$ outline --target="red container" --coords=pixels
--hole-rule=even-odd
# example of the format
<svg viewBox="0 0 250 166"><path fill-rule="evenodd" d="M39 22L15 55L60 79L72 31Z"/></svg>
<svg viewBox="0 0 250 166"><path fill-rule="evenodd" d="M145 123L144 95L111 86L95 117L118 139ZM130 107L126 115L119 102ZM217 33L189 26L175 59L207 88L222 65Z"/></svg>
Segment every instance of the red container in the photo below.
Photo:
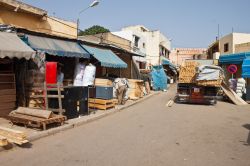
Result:
<svg viewBox="0 0 250 166"><path fill-rule="evenodd" d="M46 62L46 83L49 84L56 84L57 82L57 62Z"/></svg>

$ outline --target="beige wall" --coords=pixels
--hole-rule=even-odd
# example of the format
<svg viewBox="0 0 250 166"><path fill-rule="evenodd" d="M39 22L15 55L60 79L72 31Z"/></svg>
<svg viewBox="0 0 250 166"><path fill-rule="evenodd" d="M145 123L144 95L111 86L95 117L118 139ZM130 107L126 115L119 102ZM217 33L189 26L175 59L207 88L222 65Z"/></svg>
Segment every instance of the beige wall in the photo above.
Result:
<svg viewBox="0 0 250 166"><path fill-rule="evenodd" d="M221 55L226 54L231 54L236 53L236 45L239 44L250 42L250 34L240 33L232 33L228 35L223 37L219 40L219 46ZM229 44L229 48L228 52L224 52L224 44L225 44L227 43Z"/></svg>
<svg viewBox="0 0 250 166"><path fill-rule="evenodd" d="M248 52L250 52L250 41L249 43L237 44L235 47L235 53Z"/></svg>
<svg viewBox="0 0 250 166"><path fill-rule="evenodd" d="M70 38L77 38L77 27L76 23L66 21L51 17L45 16L44 17L38 16L32 14L20 12L15 12L12 10L7 10L3 8L1 8L0 17L0 23L3 24L11 25L18 28L21 28L36 32L47 33L45 34L53 35Z"/></svg>

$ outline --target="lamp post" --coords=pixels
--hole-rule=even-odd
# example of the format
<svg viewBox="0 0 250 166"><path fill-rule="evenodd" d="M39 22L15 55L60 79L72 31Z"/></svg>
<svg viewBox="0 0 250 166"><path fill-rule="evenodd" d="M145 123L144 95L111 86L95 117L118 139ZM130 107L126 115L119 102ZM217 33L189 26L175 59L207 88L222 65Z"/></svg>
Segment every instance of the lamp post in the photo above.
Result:
<svg viewBox="0 0 250 166"><path fill-rule="evenodd" d="M77 26L77 39L78 37L79 27L79 23L80 21L79 20L80 14L87 10L88 9L96 6L100 3L99 2L98 0L94 0L88 7L82 10L78 13Z"/></svg>

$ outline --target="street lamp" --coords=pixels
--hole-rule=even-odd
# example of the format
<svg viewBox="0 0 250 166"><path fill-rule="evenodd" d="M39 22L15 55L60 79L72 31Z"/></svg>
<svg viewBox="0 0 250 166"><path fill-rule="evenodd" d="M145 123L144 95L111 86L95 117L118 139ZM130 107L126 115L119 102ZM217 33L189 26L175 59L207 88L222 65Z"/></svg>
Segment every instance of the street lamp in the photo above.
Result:
<svg viewBox="0 0 250 166"><path fill-rule="evenodd" d="M79 25L79 18L80 14L87 10L87 9L97 6L100 2L98 0L94 0L88 7L80 11L78 15L77 24L77 37L78 39Z"/></svg>

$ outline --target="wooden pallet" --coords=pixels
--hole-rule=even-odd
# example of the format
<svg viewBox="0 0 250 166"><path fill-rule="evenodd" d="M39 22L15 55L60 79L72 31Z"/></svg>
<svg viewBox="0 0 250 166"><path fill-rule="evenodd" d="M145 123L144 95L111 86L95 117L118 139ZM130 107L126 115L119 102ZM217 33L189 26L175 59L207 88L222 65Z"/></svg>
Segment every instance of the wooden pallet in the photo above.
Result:
<svg viewBox="0 0 250 166"><path fill-rule="evenodd" d="M115 106L115 101L113 99L109 100L98 99L90 98L89 99L89 108L99 109L102 110L106 110L112 108L116 107Z"/></svg>
<svg viewBox="0 0 250 166"><path fill-rule="evenodd" d="M14 124L22 124L26 126L27 128L27 126L41 128L39 127L43 127L43 130L46 130L48 124L59 123L61 125L63 125L67 118L65 117L67 116L57 115L53 114L51 118L47 119L36 117L28 115L19 114L14 112L12 112L8 117L10 121Z"/></svg>

